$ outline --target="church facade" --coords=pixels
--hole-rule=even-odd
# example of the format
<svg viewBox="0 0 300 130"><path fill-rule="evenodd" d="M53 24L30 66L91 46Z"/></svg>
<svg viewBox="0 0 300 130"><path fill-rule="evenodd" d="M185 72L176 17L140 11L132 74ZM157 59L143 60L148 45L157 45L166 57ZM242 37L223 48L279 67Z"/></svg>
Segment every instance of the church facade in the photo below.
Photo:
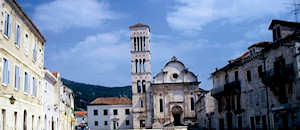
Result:
<svg viewBox="0 0 300 130"><path fill-rule="evenodd" d="M130 49L131 57L132 91L132 103L133 125L133 129L146 128L161 128L171 126L193 125L196 120L195 102L197 101L202 89L197 88L200 83L195 74L187 69L184 64L174 57L169 61L159 73L152 78L151 67L150 38L150 28L148 25L140 24L136 24L129 27L130 29L131 51Z"/></svg>

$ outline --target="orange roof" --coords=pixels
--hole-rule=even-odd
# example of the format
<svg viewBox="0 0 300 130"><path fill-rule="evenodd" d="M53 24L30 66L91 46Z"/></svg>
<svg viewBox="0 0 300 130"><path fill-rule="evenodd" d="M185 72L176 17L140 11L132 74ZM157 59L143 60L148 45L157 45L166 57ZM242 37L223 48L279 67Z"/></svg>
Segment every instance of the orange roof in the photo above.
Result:
<svg viewBox="0 0 300 130"><path fill-rule="evenodd" d="M257 43L253 44L249 47L247 48L249 49L253 47L265 47L270 45L271 43L272 45L272 42L266 41L258 41L260 42L255 42Z"/></svg>
<svg viewBox="0 0 300 130"><path fill-rule="evenodd" d="M97 98L89 104L96 105L131 105L132 103L131 99L130 99L126 97L110 97L106 98Z"/></svg>
<svg viewBox="0 0 300 130"><path fill-rule="evenodd" d="M250 55L249 51L246 52L241 56L235 59L231 60L231 63L236 62L240 60L248 58Z"/></svg>
<svg viewBox="0 0 300 130"><path fill-rule="evenodd" d="M74 111L75 115L81 117L87 115L88 112L86 111L75 111L75 113Z"/></svg>
<svg viewBox="0 0 300 130"><path fill-rule="evenodd" d="M52 72L53 75L57 78L58 78L58 72Z"/></svg>

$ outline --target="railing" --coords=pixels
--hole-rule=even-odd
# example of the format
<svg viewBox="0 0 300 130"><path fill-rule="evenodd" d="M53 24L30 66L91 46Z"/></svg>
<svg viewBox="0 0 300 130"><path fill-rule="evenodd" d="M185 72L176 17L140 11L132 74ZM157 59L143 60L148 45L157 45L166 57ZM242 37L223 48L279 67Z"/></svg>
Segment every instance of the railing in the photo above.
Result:
<svg viewBox="0 0 300 130"><path fill-rule="evenodd" d="M224 85L225 91L229 92L230 93L235 93L239 94L241 90L241 86L240 81L236 80L237 81L234 81L227 83Z"/></svg>
<svg viewBox="0 0 300 130"><path fill-rule="evenodd" d="M287 64L283 67L279 68L275 68L265 72L263 76L263 82L266 86L271 87L281 86L286 83L290 83L290 82L294 81L295 75L293 64Z"/></svg>
<svg viewBox="0 0 300 130"><path fill-rule="evenodd" d="M222 86L221 86L214 88L211 90L212 96L216 97L223 94L240 94L241 88L241 86L240 81L236 80L237 81L231 81L233 82L226 83Z"/></svg>

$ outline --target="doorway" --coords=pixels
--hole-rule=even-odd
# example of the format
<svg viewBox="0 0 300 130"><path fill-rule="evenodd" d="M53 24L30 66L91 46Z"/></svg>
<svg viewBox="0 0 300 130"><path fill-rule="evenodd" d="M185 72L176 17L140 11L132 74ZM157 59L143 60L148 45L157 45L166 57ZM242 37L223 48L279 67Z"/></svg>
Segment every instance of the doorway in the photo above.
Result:
<svg viewBox="0 0 300 130"><path fill-rule="evenodd" d="M182 113L183 112L181 107L179 106L175 106L172 108L172 112L174 120L173 122L174 126L178 126L182 125L181 121L181 117Z"/></svg>

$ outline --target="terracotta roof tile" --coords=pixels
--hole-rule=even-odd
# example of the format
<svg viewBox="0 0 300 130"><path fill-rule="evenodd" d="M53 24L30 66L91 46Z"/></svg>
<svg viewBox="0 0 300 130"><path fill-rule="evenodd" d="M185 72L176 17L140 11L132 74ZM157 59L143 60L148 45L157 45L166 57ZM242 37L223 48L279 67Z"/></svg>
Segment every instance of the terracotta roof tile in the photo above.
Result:
<svg viewBox="0 0 300 130"><path fill-rule="evenodd" d="M131 105L132 103L131 99L130 99L126 97L110 97L106 98L97 98L89 104L96 105Z"/></svg>
<svg viewBox="0 0 300 130"><path fill-rule="evenodd" d="M76 116L81 117L87 115L88 112L86 111L76 111L74 112Z"/></svg>
<svg viewBox="0 0 300 130"><path fill-rule="evenodd" d="M57 78L58 78L58 72L52 72L53 75Z"/></svg>
<svg viewBox="0 0 300 130"><path fill-rule="evenodd" d="M268 41L260 41L258 42L257 42L253 44L249 47L247 48L249 49L253 47L266 47L272 44L272 42Z"/></svg>
<svg viewBox="0 0 300 130"><path fill-rule="evenodd" d="M231 60L231 63L233 63L241 60L244 59L248 58L250 55L249 51L246 52L242 55L239 57L235 59Z"/></svg>

